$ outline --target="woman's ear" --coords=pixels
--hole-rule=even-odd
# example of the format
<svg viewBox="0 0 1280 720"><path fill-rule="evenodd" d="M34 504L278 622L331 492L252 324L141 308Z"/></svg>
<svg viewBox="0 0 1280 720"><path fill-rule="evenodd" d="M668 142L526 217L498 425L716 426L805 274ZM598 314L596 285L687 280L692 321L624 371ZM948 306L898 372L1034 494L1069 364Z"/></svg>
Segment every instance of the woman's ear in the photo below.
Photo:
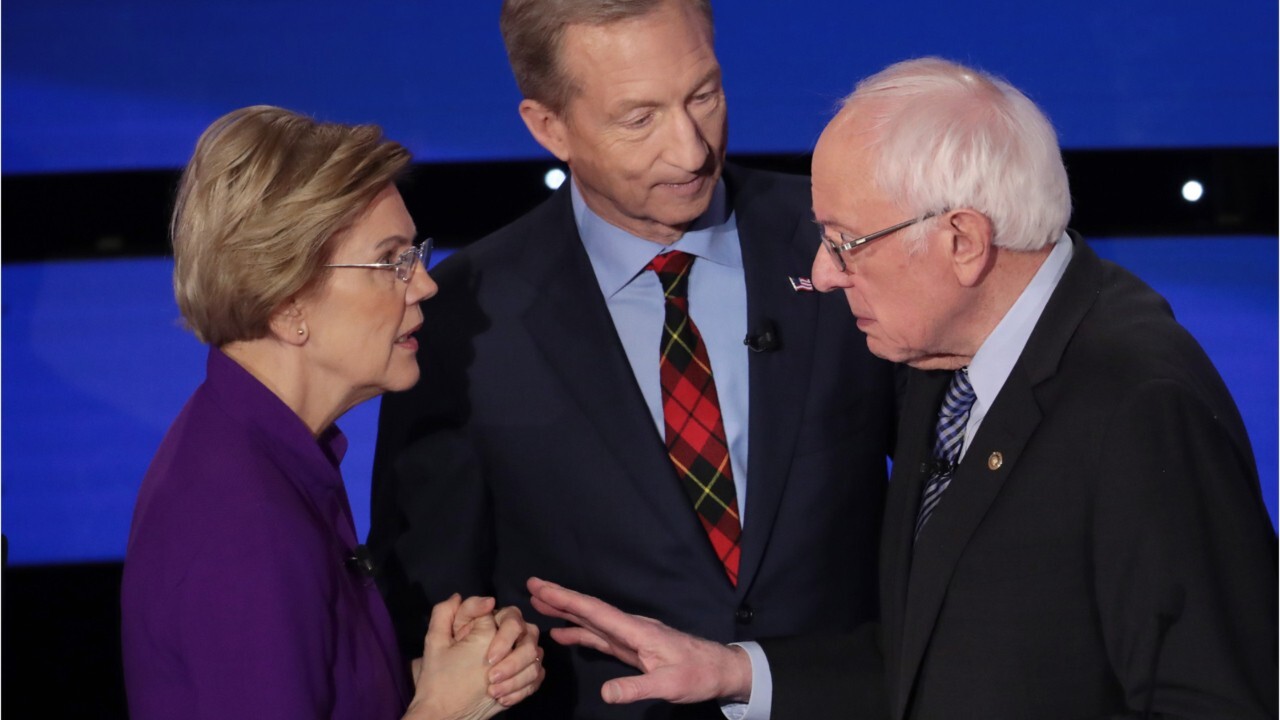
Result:
<svg viewBox="0 0 1280 720"><path fill-rule="evenodd" d="M309 336L304 309L297 299L290 299L281 305L272 315L269 323L271 332L279 340L284 343L298 346L305 344Z"/></svg>

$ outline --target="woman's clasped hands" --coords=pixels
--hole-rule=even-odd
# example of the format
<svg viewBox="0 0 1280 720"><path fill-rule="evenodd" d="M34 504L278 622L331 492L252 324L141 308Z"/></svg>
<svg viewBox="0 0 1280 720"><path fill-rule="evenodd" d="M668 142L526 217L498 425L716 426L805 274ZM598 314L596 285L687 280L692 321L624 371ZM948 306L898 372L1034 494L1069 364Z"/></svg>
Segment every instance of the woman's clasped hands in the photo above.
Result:
<svg viewBox="0 0 1280 720"><path fill-rule="evenodd" d="M423 657L413 663L415 694L404 720L485 720L525 699L538 689L545 675L541 662L542 652L538 645L539 630L535 625L525 622L518 607L505 607L494 613L495 599L487 597L472 597L464 600L457 593L433 608L424 643Z"/></svg>

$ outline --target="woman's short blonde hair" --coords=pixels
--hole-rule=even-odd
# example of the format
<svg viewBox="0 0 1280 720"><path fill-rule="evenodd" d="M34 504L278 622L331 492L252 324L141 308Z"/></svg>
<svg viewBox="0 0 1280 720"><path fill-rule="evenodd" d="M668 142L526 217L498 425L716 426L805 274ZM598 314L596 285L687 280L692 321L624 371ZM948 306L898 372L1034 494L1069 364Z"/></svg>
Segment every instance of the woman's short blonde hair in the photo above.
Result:
<svg viewBox="0 0 1280 720"><path fill-rule="evenodd" d="M387 185L402 177L411 160L410 153L398 143L385 139L379 126L326 123L274 106L251 106L223 115L204 131L180 181L170 230L175 258L174 283L176 301L187 326L202 341L214 346L267 336L271 315L284 303L320 283L336 240Z"/></svg>

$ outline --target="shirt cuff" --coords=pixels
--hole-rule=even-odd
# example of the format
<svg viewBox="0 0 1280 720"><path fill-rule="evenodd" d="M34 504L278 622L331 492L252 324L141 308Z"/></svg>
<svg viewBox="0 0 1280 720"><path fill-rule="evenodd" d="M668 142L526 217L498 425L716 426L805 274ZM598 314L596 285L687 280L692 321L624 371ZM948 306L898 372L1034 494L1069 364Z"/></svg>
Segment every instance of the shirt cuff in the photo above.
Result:
<svg viewBox="0 0 1280 720"><path fill-rule="evenodd" d="M748 703L728 703L720 705L722 712L728 720L769 720L772 702L772 679L768 659L758 643L749 641L730 645L740 647L747 653L751 664L752 676L752 690Z"/></svg>

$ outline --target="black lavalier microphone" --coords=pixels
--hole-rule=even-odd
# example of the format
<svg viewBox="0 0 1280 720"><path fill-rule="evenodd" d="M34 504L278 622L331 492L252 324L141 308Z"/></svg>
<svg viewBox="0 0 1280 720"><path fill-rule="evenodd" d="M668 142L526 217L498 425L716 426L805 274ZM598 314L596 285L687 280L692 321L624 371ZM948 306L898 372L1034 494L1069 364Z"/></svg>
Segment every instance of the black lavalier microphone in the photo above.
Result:
<svg viewBox="0 0 1280 720"><path fill-rule="evenodd" d="M746 335L743 342L751 351L760 353L776 351L782 346L775 323L771 320L765 319Z"/></svg>
<svg viewBox="0 0 1280 720"><path fill-rule="evenodd" d="M349 556L345 558L345 562L347 569L356 574L364 577L373 578L375 575L375 567L371 553L365 545L361 544L354 547Z"/></svg>
<svg viewBox="0 0 1280 720"><path fill-rule="evenodd" d="M954 473L957 465L944 459L936 458L931 458L922 462L920 466L921 473L927 475L940 475Z"/></svg>

